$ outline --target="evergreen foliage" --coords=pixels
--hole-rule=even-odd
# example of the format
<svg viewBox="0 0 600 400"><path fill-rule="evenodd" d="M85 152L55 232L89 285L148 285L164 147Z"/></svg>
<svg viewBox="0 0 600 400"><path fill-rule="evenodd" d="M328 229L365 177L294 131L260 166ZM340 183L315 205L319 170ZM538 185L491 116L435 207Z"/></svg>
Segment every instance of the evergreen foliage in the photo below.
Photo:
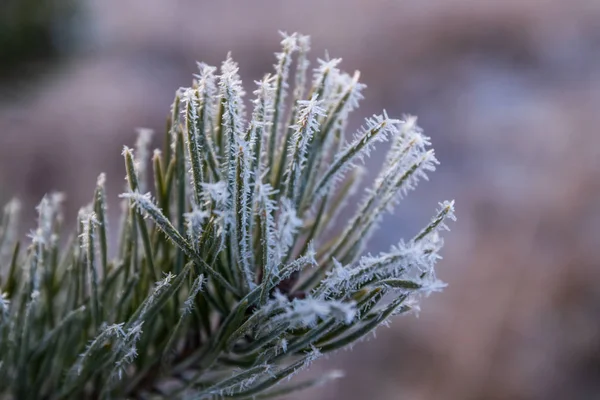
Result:
<svg viewBox="0 0 600 400"><path fill-rule="evenodd" d="M16 236L19 207L15 200L6 206L0 230L0 397L11 399L123 398L250 399L272 398L341 377L337 371L315 379L278 385L323 355L354 344L394 316L414 310L421 295L443 288L434 271L447 219L454 219L453 202L442 202L432 220L409 240L401 240L386 253L363 255L367 242L381 219L438 164L428 141L412 117L393 119L384 112L369 119L347 142L344 138L349 114L357 108L364 88L357 73L350 75L338 70L339 59L320 60L307 85L309 37L295 34L284 36L273 72L257 82L251 112L247 113L237 64L229 56L219 69L201 63L191 87L177 90L168 121L165 150L149 153L150 133L142 129L135 150L125 147L123 153L127 176L117 248L109 248L109 235L117 232L107 227L107 205L104 174L99 176L92 203L79 211L76 232L70 235L67 246L60 246L63 229L60 194L46 195L38 206L38 226L29 236L27 249ZM381 172L365 191L363 200L344 228L336 230L335 217L359 184L363 161L378 142L391 143ZM295 58L294 76L289 72Z"/></svg>

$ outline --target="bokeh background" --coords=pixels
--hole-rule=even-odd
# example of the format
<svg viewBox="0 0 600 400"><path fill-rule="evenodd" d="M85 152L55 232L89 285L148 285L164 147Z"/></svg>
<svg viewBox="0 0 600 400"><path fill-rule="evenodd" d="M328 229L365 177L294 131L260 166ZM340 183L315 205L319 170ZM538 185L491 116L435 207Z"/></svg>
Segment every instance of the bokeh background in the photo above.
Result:
<svg viewBox="0 0 600 400"><path fill-rule="evenodd" d="M373 339L316 364L310 375L333 367L346 370L346 378L292 399L482 399L600 399L600 91L600 2L596 0L371 0L303 1L79 0L4 0L0 6L0 201L17 195L26 205L24 229L33 225L34 205L43 194L54 189L68 193L67 216L72 221L79 206L89 202L98 172L108 172L113 205L123 186L122 144L133 144L136 126L156 129L156 146L160 145L166 114L176 88L189 84L197 60L218 65L230 49L239 63L247 87L272 66L279 41L278 30L312 34L313 61L327 49L332 57L343 57L343 70L359 69L368 88L360 113L363 118L386 108L390 114L414 113L432 139L442 166L386 219L371 244L371 251L384 250L403 234L413 233L428 220L439 200L456 198L458 219L447 238L439 274L449 285L448 289L425 300L419 317L397 318L389 329L381 328Z"/></svg>

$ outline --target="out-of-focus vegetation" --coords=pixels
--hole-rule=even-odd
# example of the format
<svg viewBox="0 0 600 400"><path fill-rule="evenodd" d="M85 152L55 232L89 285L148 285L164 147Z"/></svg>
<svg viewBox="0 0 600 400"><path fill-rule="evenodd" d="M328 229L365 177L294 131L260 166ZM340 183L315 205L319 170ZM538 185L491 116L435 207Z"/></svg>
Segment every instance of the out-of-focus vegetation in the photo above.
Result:
<svg viewBox="0 0 600 400"><path fill-rule="evenodd" d="M54 59L64 53L73 42L73 24L79 9L78 2L74 0L3 0L0 4L0 62L0 80L7 74L12 75L22 72L21 68L25 65L30 63Z"/></svg>

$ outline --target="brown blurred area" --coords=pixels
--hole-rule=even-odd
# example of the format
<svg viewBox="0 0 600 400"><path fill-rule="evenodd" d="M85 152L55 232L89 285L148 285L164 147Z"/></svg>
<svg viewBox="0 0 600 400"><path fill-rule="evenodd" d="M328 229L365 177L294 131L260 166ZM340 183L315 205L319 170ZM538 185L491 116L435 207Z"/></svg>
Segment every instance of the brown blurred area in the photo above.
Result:
<svg viewBox="0 0 600 400"><path fill-rule="evenodd" d="M386 249L399 237L415 232L432 214L439 200L456 198L458 219L447 238L438 274L450 287L424 301L419 317L396 318L390 329L379 329L376 340L367 341L316 364L310 375L333 367L346 370L346 378L293 399L440 399L477 400L600 399L600 96L600 3L596 0L422 0L392 1L380 0L209 2L150 0L91 0L77 4L69 40L60 49L59 58L28 60L9 75L0 76L0 201L15 195L24 200L26 229L33 223L35 202L46 192L57 189L68 194L68 215L72 220L79 206L89 202L98 172L108 172L112 202L123 187L122 144L133 144L136 126L155 128L157 146L161 144L164 122L175 88L189 84L196 60L218 65L230 49L240 66L247 87L272 66L279 39L276 30L297 31L312 35L313 61L327 49L332 57L343 57L342 69L361 70L367 97L353 122L386 108L392 115L415 114L432 141L442 165L384 221L370 248L373 252Z"/></svg>

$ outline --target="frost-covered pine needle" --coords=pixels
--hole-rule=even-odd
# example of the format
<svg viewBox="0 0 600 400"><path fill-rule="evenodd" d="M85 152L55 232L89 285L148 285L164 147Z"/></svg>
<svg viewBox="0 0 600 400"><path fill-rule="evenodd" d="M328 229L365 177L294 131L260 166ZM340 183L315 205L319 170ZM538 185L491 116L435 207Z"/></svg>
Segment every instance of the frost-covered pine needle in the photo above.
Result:
<svg viewBox="0 0 600 400"><path fill-rule="evenodd" d="M98 176L91 204L80 211L74 233L65 241L60 194L46 195L39 204L37 225L24 242L17 239L19 203L13 200L5 208L0 227L0 397L10 399L240 398L247 399L273 398L342 377L338 371L305 381L289 380L323 355L345 348L373 334L378 326L389 323L391 318L418 309L421 298L446 287L435 272L448 221L454 220L454 202L443 202L424 228L379 254L363 254L379 222L439 164L415 117L392 118L384 111L370 118L352 135L346 135L349 116L357 110L364 91L359 71L350 75L340 70L340 58L319 60L308 81L310 38L297 34L282 34L282 51L275 55L274 69L256 83L252 99L246 99L237 64L229 54L220 69L201 63L190 87L177 89L168 117L164 149L150 152L151 132L142 128L135 149L123 149L127 185L122 197L119 240L110 240L105 174ZM360 184L366 160L377 144L390 147L381 171L366 187L361 200L343 228L333 222Z"/></svg>

